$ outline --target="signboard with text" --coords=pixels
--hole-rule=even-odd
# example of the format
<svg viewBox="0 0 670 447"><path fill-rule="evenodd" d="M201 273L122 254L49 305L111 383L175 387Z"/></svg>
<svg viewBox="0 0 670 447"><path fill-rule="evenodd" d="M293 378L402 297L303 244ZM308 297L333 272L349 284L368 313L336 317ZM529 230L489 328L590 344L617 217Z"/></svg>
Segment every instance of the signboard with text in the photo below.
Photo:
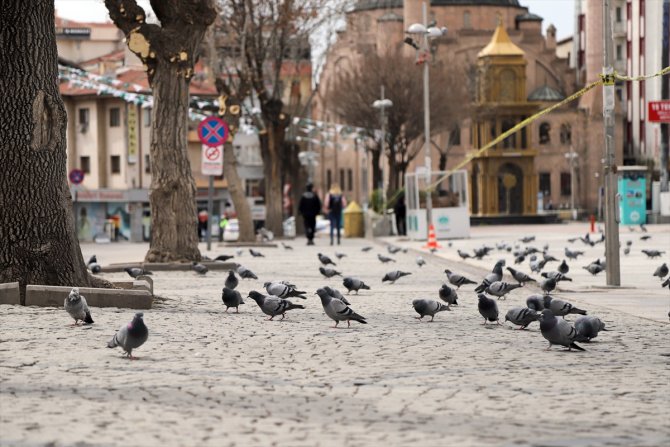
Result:
<svg viewBox="0 0 670 447"><path fill-rule="evenodd" d="M202 145L201 162L201 172L203 175L214 176L219 176L223 175L223 146L211 147L205 144Z"/></svg>
<svg viewBox="0 0 670 447"><path fill-rule="evenodd" d="M670 100L661 100L659 101L649 101L648 104L648 114L647 114L649 122L661 122L670 123Z"/></svg>
<svg viewBox="0 0 670 447"><path fill-rule="evenodd" d="M127 129L128 161L129 164L133 164L137 162L138 150L138 119L137 106L132 103L127 103Z"/></svg>

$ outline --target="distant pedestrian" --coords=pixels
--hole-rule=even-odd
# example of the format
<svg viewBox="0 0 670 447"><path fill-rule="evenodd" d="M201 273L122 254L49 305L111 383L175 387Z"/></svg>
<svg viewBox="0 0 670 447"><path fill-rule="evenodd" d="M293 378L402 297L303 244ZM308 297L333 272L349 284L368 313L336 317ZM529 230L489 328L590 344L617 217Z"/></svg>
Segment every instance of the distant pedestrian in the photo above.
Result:
<svg viewBox="0 0 670 447"><path fill-rule="evenodd" d="M342 212L347 205L346 200L338 184L334 183L331 187L324 201L324 205L330 222L330 245L333 245L334 239L334 231L337 235L337 244L340 245L340 231Z"/></svg>
<svg viewBox="0 0 670 447"><path fill-rule="evenodd" d="M316 229L316 217L319 213L321 209L321 201L317 194L313 192L313 185L309 182L306 186L306 190L302 195L299 204L299 212L303 217L306 236L308 241L306 245L314 245L314 241L313 241Z"/></svg>
<svg viewBox="0 0 670 447"><path fill-rule="evenodd" d="M394 211L398 236L406 236L406 207L403 192L398 198L394 206Z"/></svg>
<svg viewBox="0 0 670 447"><path fill-rule="evenodd" d="M208 212L205 210L201 210L198 214L198 232L199 240L202 241L206 235L208 222Z"/></svg>

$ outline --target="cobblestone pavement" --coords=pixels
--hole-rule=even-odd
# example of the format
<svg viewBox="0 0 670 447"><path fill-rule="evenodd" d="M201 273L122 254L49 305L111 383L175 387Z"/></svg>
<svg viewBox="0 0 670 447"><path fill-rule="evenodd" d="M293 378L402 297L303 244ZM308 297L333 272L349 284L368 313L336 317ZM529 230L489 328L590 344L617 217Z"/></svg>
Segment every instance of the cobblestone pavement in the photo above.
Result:
<svg viewBox="0 0 670 447"><path fill-rule="evenodd" d="M569 352L555 346L549 351L536 323L524 332L507 326L483 326L471 286L459 290L459 306L437 315L433 324L417 321L410 302L417 297L436 298L446 268L483 276L481 267L423 253L428 265L417 268L415 251L392 256L398 262L382 265L376 253L388 254L382 244L363 240L344 240L342 247L328 247L323 239L308 248L297 238L292 252L278 248L260 248L266 258L252 258L247 251L235 260L257 273L259 281L243 280L238 288L244 294L271 279L288 279L309 292L305 310L290 311L284 321L268 321L250 298L237 314L225 313L219 296L226 272L211 272L201 278L190 272L155 272L155 293L162 297L144 316L151 333L148 342L134 353L141 358L132 362L104 346L121 324L130 321L134 312L128 309L92 308L95 325L72 328L64 309L0 306L0 444L10 446L80 446L99 445L152 446L355 446L366 445L517 446L670 446L670 325L603 306L589 306L587 290L558 295L602 318L611 330L583 346L587 352ZM326 284L343 289L340 278L324 279L318 271L317 251L332 256L336 250L346 253L336 269L367 281L373 289L350 297L354 309L369 319L369 325L352 324L352 329L332 329L313 290ZM84 246L85 258L95 250L101 263L141 259L145 246ZM531 287L513 291L507 300L498 302L502 315L512 306L523 305ZM380 283L384 272L397 269L413 272L393 285ZM488 269L498 256L494 253L481 264ZM233 253L235 249L214 247L213 253ZM365 254L360 250L366 244L374 248ZM122 274L106 274L106 278L124 278ZM481 242L454 241L454 245Z"/></svg>

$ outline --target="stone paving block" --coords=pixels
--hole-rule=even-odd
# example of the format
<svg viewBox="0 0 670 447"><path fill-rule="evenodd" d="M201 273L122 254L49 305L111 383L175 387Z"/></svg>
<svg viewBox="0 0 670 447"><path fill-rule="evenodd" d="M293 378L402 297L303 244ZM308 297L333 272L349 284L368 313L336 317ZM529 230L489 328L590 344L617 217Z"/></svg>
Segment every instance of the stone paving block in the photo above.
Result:
<svg viewBox="0 0 670 447"><path fill-rule="evenodd" d="M80 293L85 296L89 306L94 307L113 307L139 309L151 309L153 298L150 292L143 290L110 289L94 288L80 288ZM26 306L54 307L62 307L65 299L73 287L59 286L33 285L28 285L26 292Z"/></svg>
<svg viewBox="0 0 670 447"><path fill-rule="evenodd" d="M13 282L11 283L4 283L0 284L0 304L20 305L19 282Z"/></svg>
<svg viewBox="0 0 670 447"><path fill-rule="evenodd" d="M128 280L111 281L114 285L123 289L128 290L144 290L148 291L153 295L153 281L148 281L144 278L150 278L144 275L142 279Z"/></svg>

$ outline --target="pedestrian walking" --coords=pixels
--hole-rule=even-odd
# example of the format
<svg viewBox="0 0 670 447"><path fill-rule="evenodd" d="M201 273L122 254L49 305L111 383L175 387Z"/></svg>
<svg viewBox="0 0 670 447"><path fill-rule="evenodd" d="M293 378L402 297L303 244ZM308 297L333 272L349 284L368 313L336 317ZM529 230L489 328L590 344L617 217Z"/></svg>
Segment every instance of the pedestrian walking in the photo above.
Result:
<svg viewBox="0 0 670 447"><path fill-rule="evenodd" d="M406 207L404 197L404 192L398 198L394 206L394 210L396 225L398 236L406 236Z"/></svg>
<svg viewBox="0 0 670 447"><path fill-rule="evenodd" d="M306 190L302 195L299 204L299 211L303 218L307 240L308 240L307 245L314 245L314 238L316 227L316 217L319 213L321 209L321 201L317 194L313 192L313 184L309 183L306 186Z"/></svg>
<svg viewBox="0 0 670 447"><path fill-rule="evenodd" d="M346 199L337 183L334 183L331 187L324 201L324 205L330 222L330 245L333 245L334 239L334 234L336 231L337 237L337 244L340 245L340 232L342 212L346 205Z"/></svg>

